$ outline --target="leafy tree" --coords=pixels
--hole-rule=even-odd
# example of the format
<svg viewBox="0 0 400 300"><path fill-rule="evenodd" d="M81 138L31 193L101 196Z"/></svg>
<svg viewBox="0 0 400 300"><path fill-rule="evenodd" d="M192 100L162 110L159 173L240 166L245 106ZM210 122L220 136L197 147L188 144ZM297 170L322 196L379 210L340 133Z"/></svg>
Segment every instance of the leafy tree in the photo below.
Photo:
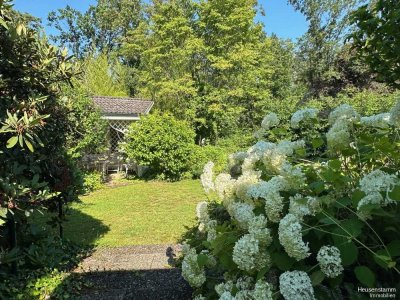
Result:
<svg viewBox="0 0 400 300"><path fill-rule="evenodd" d="M232 133L239 123L246 124L251 127L254 121L260 119L266 103L271 96L270 89L273 70L271 66L273 57L270 51L271 40L267 39L261 25L255 22L255 17L257 13L256 6L257 2L253 0L227 1L217 0L215 1L200 1L198 5L198 21L196 25L198 33L204 42L204 51L200 55L201 66L195 73L200 97L202 98L200 114L202 121L199 127L206 137L211 135L214 139Z"/></svg>
<svg viewBox="0 0 400 300"><path fill-rule="evenodd" d="M297 10L304 14L309 24L308 30L300 39L298 43L298 71L300 81L307 85L308 91L306 98L317 97L326 93L327 83L332 77L338 76L337 71L334 67L334 62L340 49L340 44L349 28L349 14L356 6L361 1L355 0L322 0L289 0L289 3Z"/></svg>
<svg viewBox="0 0 400 300"><path fill-rule="evenodd" d="M378 80L385 82L395 87L400 87L400 2L395 0L379 0L360 7L352 14L352 23L357 27L350 36L353 46L356 50L361 60L365 62L377 76Z"/></svg>
<svg viewBox="0 0 400 300"><path fill-rule="evenodd" d="M57 203L74 199L77 191L76 179L73 167L65 153L66 134L69 126L68 111L61 99L60 86L69 82L75 71L66 50L62 51L49 44L45 37L40 35L37 30L38 26L31 17L14 11L8 1L0 1L0 125L0 162L0 224L1 236L9 237L9 243L2 243L2 247L15 247L17 243L16 238L16 230L17 226L22 232L27 217L33 209L40 209L44 207L55 208ZM1 226L5 221L10 231Z"/></svg>
<svg viewBox="0 0 400 300"><path fill-rule="evenodd" d="M98 55L88 55L82 62L82 72L74 83L80 87L77 88L83 89L88 95L115 96L129 96L128 77L128 71L126 67L120 63L120 61L116 58L109 57L109 59L106 54L102 54Z"/></svg>
<svg viewBox="0 0 400 300"><path fill-rule="evenodd" d="M142 5L141 0L98 0L96 5L91 5L87 11L82 13L68 5L64 8L50 13L48 17L49 25L58 30L59 34L51 36L52 40L62 46L68 46L75 56L82 57L93 50L101 52L107 53L117 50L126 34L129 30L136 27L141 17Z"/></svg>
<svg viewBox="0 0 400 300"><path fill-rule="evenodd" d="M155 1L148 9L148 17L134 30L130 31L123 47L124 58L131 62L140 61L140 65L136 69L135 77L137 81L135 90L138 95L154 100L157 108L163 111L169 111L179 118L191 121L195 118L195 102L197 91L192 73L196 65L195 57L202 47L202 41L196 36L192 25L193 11L193 3L186 0L173 0L171 1Z"/></svg>

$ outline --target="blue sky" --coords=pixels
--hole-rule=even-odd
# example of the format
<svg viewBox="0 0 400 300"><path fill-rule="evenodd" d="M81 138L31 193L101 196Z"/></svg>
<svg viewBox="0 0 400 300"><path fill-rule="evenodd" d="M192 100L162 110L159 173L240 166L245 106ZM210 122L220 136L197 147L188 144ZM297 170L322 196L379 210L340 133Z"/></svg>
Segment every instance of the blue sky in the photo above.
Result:
<svg viewBox="0 0 400 300"><path fill-rule="evenodd" d="M258 19L265 24L265 29L268 34L274 33L283 38L288 38L295 39L301 36L307 29L307 23L304 17L299 13L294 11L292 7L288 5L286 0L259 0L259 2L264 8L266 15L265 17L259 15ZM47 16L50 11L65 7L67 5L79 10L84 11L92 4L96 2L95 0L14 0L15 8L21 11L26 12L46 20ZM52 33L51 28L46 28L47 33ZM44 25L46 25L47 21L44 21Z"/></svg>

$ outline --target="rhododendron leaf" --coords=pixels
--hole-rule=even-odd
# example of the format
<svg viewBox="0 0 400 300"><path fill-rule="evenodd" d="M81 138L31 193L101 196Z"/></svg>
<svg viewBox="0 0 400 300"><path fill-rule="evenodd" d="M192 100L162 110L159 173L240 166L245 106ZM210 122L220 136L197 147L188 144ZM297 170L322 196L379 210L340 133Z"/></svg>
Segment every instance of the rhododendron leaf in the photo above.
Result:
<svg viewBox="0 0 400 300"><path fill-rule="evenodd" d="M364 266L357 266L354 270L355 275L356 277L360 282L361 283L368 287L374 287L375 281L375 276L374 274L368 267Z"/></svg>
<svg viewBox="0 0 400 300"><path fill-rule="evenodd" d="M323 281L325 277L324 273L320 270L314 272L310 275L311 281L313 286L315 286L319 284Z"/></svg>

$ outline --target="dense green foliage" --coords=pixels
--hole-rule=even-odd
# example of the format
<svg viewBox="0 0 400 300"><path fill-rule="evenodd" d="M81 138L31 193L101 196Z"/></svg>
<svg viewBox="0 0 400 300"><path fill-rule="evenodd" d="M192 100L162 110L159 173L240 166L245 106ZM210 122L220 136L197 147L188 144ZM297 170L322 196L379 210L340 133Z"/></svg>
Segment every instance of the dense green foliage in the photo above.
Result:
<svg viewBox="0 0 400 300"><path fill-rule="evenodd" d="M65 84L73 75L73 66L69 61L66 51L61 51L54 47L49 45L46 39L38 34L29 16L22 15L12 10L7 4L3 4L0 13L0 38L1 42L0 49L0 91L0 121L2 126L0 130L0 158L3 163L0 167L0 193L1 225L6 220L12 223L16 222L22 225L32 209L39 209L43 207L53 207L58 200L64 202L74 199L76 192L76 175L73 171L73 163L67 158L65 146L66 137L69 127L68 112L67 108L60 98L60 85Z"/></svg>
<svg viewBox="0 0 400 300"><path fill-rule="evenodd" d="M1 164L0 171L0 299L32 299L39 298L39 290L46 289L46 281L51 284L53 269L65 270L76 264L79 251L75 246L40 231L31 221L31 216L34 211L55 210L61 211L61 204L74 200L80 189L80 177L73 161L69 158L66 147L67 137L72 125L67 104L62 98L61 87L69 84L75 70L67 50L62 51L49 44L45 37L39 34L37 21L29 16L14 11L8 1L0 1L0 158ZM54 225L60 225L62 213L50 221ZM35 280L43 276L39 283L35 284Z"/></svg>
<svg viewBox="0 0 400 300"><path fill-rule="evenodd" d="M50 13L48 17L49 24L55 28L60 34L50 37L62 47L68 47L72 51L74 55L81 58L93 51L108 53L118 49L124 36L128 30L136 27L140 17L142 4L140 0L100 0L94 5L90 5L89 9L84 13L74 9L69 5L63 9Z"/></svg>
<svg viewBox="0 0 400 300"><path fill-rule="evenodd" d="M198 229L193 232L184 251L182 266L183 277L195 288L198 299L210 299L235 297L241 299L275 299L279 294L285 299L334 299L359 297L357 286L399 288L400 239L398 233L400 229L400 181L398 170L400 166L399 146L400 105L399 101L390 113L362 117L348 105L339 106L327 116L318 115L318 111L309 109L296 112L288 122L278 120L274 114L269 114L262 123L263 133L258 142L247 151L234 154L226 172L214 176L210 163L205 167L202 181L206 191L211 191L209 201L198 204L197 215L200 223Z"/></svg>
<svg viewBox="0 0 400 300"><path fill-rule="evenodd" d="M186 122L178 120L170 115L153 114L142 118L139 122L132 123L126 136L126 142L123 148L128 158L133 161L142 166L148 166L151 174L161 178L175 180L187 177L189 173L194 144L194 132Z"/></svg>
<svg viewBox="0 0 400 300"><path fill-rule="evenodd" d="M352 33L351 38L354 47L355 47L360 58L368 64L373 72L377 74L379 80L386 82L396 87L400 87L400 31L400 2L396 0L381 0L374 1L357 9L352 15L352 21L356 26L356 30Z"/></svg>

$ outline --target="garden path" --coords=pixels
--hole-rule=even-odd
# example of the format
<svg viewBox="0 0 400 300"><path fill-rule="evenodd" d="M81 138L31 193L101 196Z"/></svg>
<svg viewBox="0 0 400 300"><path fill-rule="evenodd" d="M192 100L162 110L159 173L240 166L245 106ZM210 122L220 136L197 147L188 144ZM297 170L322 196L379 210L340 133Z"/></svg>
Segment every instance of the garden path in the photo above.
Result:
<svg viewBox="0 0 400 300"><path fill-rule="evenodd" d="M176 255L180 252L180 245L144 245L142 246L129 246L106 248L97 248L93 254L82 262L74 272L82 275L92 286L82 291L81 299L88 300L96 299L100 300L135 299L142 300L150 299L154 300L159 299L190 299L191 292L190 288L180 275L180 270L174 267Z"/></svg>

